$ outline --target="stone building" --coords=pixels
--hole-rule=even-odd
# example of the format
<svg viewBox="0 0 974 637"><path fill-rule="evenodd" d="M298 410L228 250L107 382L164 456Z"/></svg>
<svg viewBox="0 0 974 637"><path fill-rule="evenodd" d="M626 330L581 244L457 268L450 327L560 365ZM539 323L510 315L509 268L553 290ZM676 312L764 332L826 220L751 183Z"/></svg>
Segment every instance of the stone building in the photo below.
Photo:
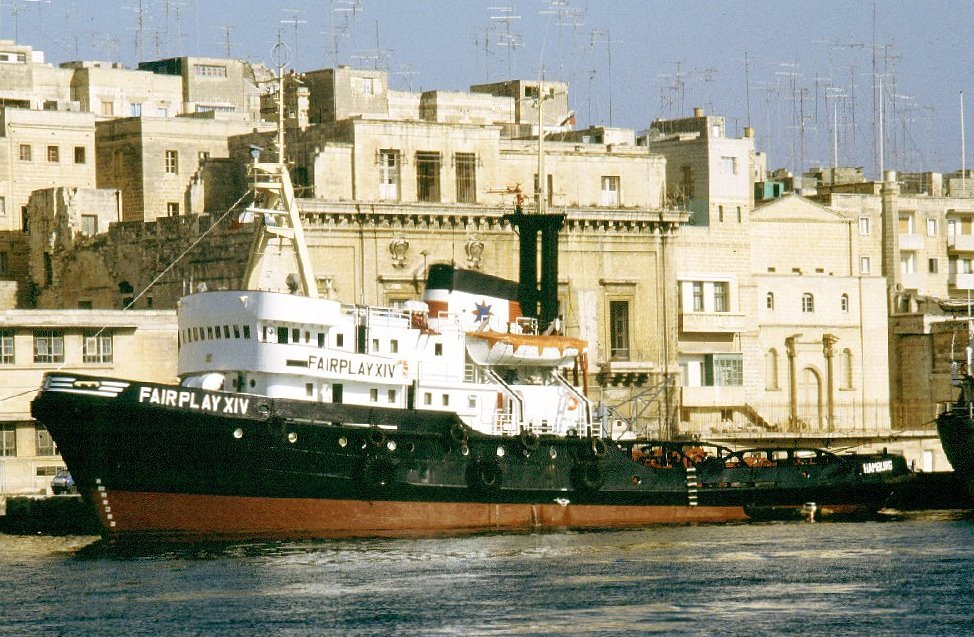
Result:
<svg viewBox="0 0 974 637"><path fill-rule="evenodd" d="M854 219L793 194L758 206L751 215L751 268L757 300L758 364L763 366L760 383L749 387L748 396L761 420L757 422L773 430L797 433L889 433L888 334L886 303L886 279L876 272L862 274L857 269L858 240Z"/></svg>
<svg viewBox="0 0 974 637"><path fill-rule="evenodd" d="M727 137L725 118L705 115L702 109L696 109L692 118L655 121L643 142L651 152L666 159L666 201L690 211L690 221L675 242L674 253L679 304L679 328L677 355L681 371L681 426L704 435L717 426L764 422L753 413L756 397L752 389L758 385L761 374L754 287L750 261L751 250L750 217L753 204L753 182L764 166L755 150L753 135L737 138Z"/></svg>
<svg viewBox="0 0 974 637"><path fill-rule="evenodd" d="M41 385L44 372L56 371L92 373L159 382L171 382L175 379L177 347L175 312L169 311L5 310L0 312L0 404L0 495L49 493L51 478L64 463L46 430L34 422L30 415L30 402Z"/></svg>
<svg viewBox="0 0 974 637"><path fill-rule="evenodd" d="M183 85L180 77L155 73L145 70L136 70L125 68L121 64L92 61L73 61L62 63L60 69L71 70L71 99L78 104L81 111L90 112L101 118L130 117L172 117L183 113Z"/></svg>
<svg viewBox="0 0 974 637"><path fill-rule="evenodd" d="M138 63L139 70L148 71L161 75L179 78L182 88L182 101L179 112L187 114L215 112L234 113L249 121L260 121L260 95L264 91L261 84L272 79L273 75L265 66L244 61L225 58L191 57L178 57Z"/></svg>
<svg viewBox="0 0 974 637"><path fill-rule="evenodd" d="M33 110L5 107L0 110L0 134L4 139L0 149L0 230L14 231L24 229L24 212L30 195L34 190L59 186L91 188L95 186L95 138L94 117L91 113Z"/></svg>
<svg viewBox="0 0 974 637"><path fill-rule="evenodd" d="M232 115L211 112L192 117L166 118L134 117L100 121L96 124L95 139L97 146L97 187L119 190L122 194L123 220L151 221L160 217L202 213L214 210L225 210L247 189L243 163L229 162L230 152L228 140L234 136L261 130L270 131L274 125L253 123Z"/></svg>

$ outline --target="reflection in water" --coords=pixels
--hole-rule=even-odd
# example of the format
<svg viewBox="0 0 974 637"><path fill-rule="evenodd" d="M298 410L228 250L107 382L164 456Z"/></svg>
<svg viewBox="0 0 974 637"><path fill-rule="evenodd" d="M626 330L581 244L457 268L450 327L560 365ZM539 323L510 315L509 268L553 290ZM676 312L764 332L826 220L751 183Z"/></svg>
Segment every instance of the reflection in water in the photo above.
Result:
<svg viewBox="0 0 974 637"><path fill-rule="evenodd" d="M91 538L51 538L0 536L0 588L5 591L0 634L189 634L388 635L613 634L662 631L679 634L724 634L815 633L957 634L974 632L967 573L974 572L974 518L969 512L906 514L893 521L850 524L775 523L647 528L636 530L290 542L164 543L113 543Z"/></svg>

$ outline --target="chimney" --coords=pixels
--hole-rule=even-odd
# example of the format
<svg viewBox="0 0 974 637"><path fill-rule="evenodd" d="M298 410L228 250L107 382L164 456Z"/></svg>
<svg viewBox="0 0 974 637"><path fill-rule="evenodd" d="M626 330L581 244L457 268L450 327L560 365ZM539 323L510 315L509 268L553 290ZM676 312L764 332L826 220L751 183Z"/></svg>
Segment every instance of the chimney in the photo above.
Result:
<svg viewBox="0 0 974 637"><path fill-rule="evenodd" d="M704 109L701 107L694 107L693 112L693 116L698 118L704 116Z"/></svg>

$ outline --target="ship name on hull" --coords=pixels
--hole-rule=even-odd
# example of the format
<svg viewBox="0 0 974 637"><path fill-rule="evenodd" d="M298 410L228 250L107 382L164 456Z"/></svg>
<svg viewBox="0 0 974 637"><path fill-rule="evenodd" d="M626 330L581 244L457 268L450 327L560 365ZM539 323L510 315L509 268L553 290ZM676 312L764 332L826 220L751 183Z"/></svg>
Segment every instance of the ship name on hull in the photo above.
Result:
<svg viewBox="0 0 974 637"><path fill-rule="evenodd" d="M249 399L236 396L227 396L204 393L200 394L192 391L155 388L142 386L139 392L139 402L206 412L236 415L242 415L247 413Z"/></svg>

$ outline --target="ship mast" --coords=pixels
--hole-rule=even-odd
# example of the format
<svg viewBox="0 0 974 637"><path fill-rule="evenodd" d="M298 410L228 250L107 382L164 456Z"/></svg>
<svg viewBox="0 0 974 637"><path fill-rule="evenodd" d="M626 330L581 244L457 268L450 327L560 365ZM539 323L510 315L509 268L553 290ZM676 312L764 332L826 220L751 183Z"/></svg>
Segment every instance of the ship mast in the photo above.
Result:
<svg viewBox="0 0 974 637"><path fill-rule="evenodd" d="M268 250L276 236L279 245L290 244L298 270L298 281L289 277L271 284L271 289L285 290L314 298L318 297L317 285L300 218L289 173L286 165L284 115L284 101L285 86L283 69L287 62L288 54L286 45L279 40L272 51L272 57L277 66L278 93L277 98L277 162L259 162L261 148L252 147L253 162L251 169L254 191L254 201L245 214L253 216L258 227L250 254L244 281L245 289L267 289L267 281L263 279L265 262L281 263L276 259L264 258L278 255L279 250Z"/></svg>

